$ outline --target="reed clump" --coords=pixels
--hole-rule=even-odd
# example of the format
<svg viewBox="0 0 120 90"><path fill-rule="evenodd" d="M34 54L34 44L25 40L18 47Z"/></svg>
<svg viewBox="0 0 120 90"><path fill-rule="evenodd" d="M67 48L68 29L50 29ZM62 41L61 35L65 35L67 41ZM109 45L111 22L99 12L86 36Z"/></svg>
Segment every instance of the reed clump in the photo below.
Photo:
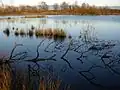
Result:
<svg viewBox="0 0 120 90"><path fill-rule="evenodd" d="M38 78L38 74L34 74L34 78L33 75L32 71L29 71L29 73L23 72L25 71L19 70L15 71L6 64L1 64L0 69L0 90L36 90L35 88L39 88L37 90L61 90L61 88L64 88L64 90L69 90L70 87L68 86L67 88L65 83L65 87L63 86L61 85L63 85L63 81L57 76L53 74L54 73L49 74L46 72L47 75L43 74L42 76L39 76L39 80L36 81L35 78L37 79ZM34 87L35 86L37 87Z"/></svg>
<svg viewBox="0 0 120 90"><path fill-rule="evenodd" d="M23 36L27 34L26 33L22 28L19 33L22 37Z"/></svg>
<svg viewBox="0 0 120 90"><path fill-rule="evenodd" d="M49 37L66 37L66 32L62 29L54 29L48 28L50 29L45 29L37 30L35 31L35 35L38 37L42 36Z"/></svg>
<svg viewBox="0 0 120 90"><path fill-rule="evenodd" d="M48 16L44 15L27 15L23 18L46 18Z"/></svg>
<svg viewBox="0 0 120 90"><path fill-rule="evenodd" d="M17 30L14 32L15 36L19 36L19 31Z"/></svg>
<svg viewBox="0 0 120 90"><path fill-rule="evenodd" d="M26 31L24 30L23 29L14 31L14 35L16 36L20 36L18 35L22 36L26 36L26 35L30 37L33 37L35 35L37 38L40 37L52 38L56 40L61 39L67 38L66 37L66 33L63 29L55 28L57 29L48 28L47 29L43 29L31 30Z"/></svg>
<svg viewBox="0 0 120 90"><path fill-rule="evenodd" d="M5 33L8 37L10 35L10 31L9 28L7 28L2 32Z"/></svg>
<svg viewBox="0 0 120 90"><path fill-rule="evenodd" d="M10 90L11 88L11 74L9 70L7 70L7 67L3 64L1 64L0 67L0 90Z"/></svg>
<svg viewBox="0 0 120 90"><path fill-rule="evenodd" d="M22 29L20 30L16 30L14 33L15 36L20 36L18 35L22 36L25 36L26 34L26 32Z"/></svg>
<svg viewBox="0 0 120 90"><path fill-rule="evenodd" d="M29 30L27 34L28 35L31 37L34 35L34 31L33 30Z"/></svg>

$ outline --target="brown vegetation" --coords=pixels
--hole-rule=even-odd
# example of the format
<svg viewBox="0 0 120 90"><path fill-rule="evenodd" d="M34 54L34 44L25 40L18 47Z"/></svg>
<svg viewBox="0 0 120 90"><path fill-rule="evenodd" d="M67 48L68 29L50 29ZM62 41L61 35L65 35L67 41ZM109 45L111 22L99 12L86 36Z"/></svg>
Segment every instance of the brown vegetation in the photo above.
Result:
<svg viewBox="0 0 120 90"><path fill-rule="evenodd" d="M24 19L25 18L46 18L48 16L40 15L25 15Z"/></svg>
<svg viewBox="0 0 120 90"><path fill-rule="evenodd" d="M5 67L0 66L0 90L31 90L35 89L34 85L35 83L31 81L35 79L31 76L33 75L28 75L30 73L27 73L27 75L23 72L19 71L14 72L16 71L14 71L12 72L11 69L13 69L7 66L9 65L5 64L1 64ZM39 82L37 80L36 82L40 83L35 87L37 88L38 86L38 89L35 90L60 90L60 85L62 84L62 80L61 80L57 78L55 80L55 77L50 75L45 75L47 76L41 76ZM67 87L67 90L69 90L69 87ZM13 72L15 73L14 75ZM9 70L7 70L8 68ZM36 77L37 79L37 76ZM32 79L29 79L30 78Z"/></svg>
<svg viewBox="0 0 120 90"><path fill-rule="evenodd" d="M58 5L56 2L53 6L53 9L50 9L48 5L47 6L46 2L41 2L39 5L35 6L27 6L29 5L23 6L17 6L19 7L13 6L4 6L4 9L2 5L2 7L0 7L0 15L39 15L37 16L24 16L28 18L39 17L37 18L42 17L46 17L44 16L38 16L41 15L59 15L57 14L62 15L70 15L68 14L75 15L120 15L120 10L116 9L111 9L108 7L98 7L93 5L93 6L88 5L90 4L83 3L80 5L76 4L78 3L71 5L69 5L69 4L65 2L61 3L61 5Z"/></svg>
<svg viewBox="0 0 120 90"><path fill-rule="evenodd" d="M35 35L39 37L39 36L52 37L66 37L66 32L65 34L64 30L60 29L53 29L53 31L50 27L50 29L46 29L38 30L35 31Z"/></svg>
<svg viewBox="0 0 120 90"><path fill-rule="evenodd" d="M66 37L66 32L64 30L56 28L57 29L53 29L49 28L47 29L40 29L33 31L34 30L29 30L28 32L21 29L22 30L17 30L14 32L15 36L19 36L18 35L22 36L29 35L30 37L34 35L37 37L54 37L58 38L62 37Z"/></svg>
<svg viewBox="0 0 120 90"><path fill-rule="evenodd" d="M11 86L11 74L8 70L4 69L7 67L5 66L4 68L4 65L1 65L0 68L0 90L10 90Z"/></svg>
<svg viewBox="0 0 120 90"><path fill-rule="evenodd" d="M37 38L42 37L48 38L52 38L56 40L60 39L61 40L65 39L67 37L67 33L62 29L57 28L51 29L53 28L40 29L36 29L33 25L30 30L26 31L28 30L20 29L17 28L14 32L13 30L15 36L19 36L24 37L22 36L27 36L31 37L36 36ZM13 32L10 32L10 28L9 30L8 28L4 30L3 33L8 36ZM68 37L69 39L69 36Z"/></svg>

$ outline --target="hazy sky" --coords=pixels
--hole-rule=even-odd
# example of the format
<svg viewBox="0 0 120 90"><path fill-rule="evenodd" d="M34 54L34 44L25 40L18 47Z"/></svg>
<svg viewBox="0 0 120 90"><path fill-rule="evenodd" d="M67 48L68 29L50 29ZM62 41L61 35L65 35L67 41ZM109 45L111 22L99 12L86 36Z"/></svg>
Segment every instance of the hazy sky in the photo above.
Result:
<svg viewBox="0 0 120 90"><path fill-rule="evenodd" d="M86 3L89 3L91 5L95 4L93 5L100 5L98 6L105 5L109 5L116 6L120 6L120 0L2 0L4 2L2 3L10 4L11 4L11 3L15 5L24 4L34 5L38 4L38 2L44 1L48 3L46 4L50 4L50 5L54 3L60 3L64 1L65 1L71 4L71 3L75 3L73 2L77 1L79 4L84 2ZM0 1L1 1L1 0L0 0Z"/></svg>

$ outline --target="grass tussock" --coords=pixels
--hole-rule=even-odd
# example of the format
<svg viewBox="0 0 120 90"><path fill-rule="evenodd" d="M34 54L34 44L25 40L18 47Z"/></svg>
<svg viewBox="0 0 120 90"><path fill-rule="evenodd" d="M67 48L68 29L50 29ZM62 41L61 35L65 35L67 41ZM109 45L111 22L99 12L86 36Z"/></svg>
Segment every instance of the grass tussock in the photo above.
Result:
<svg viewBox="0 0 120 90"><path fill-rule="evenodd" d="M22 36L26 35L26 33L22 28L20 31L20 35Z"/></svg>
<svg viewBox="0 0 120 90"><path fill-rule="evenodd" d="M44 15L27 15L23 18L46 18L48 16Z"/></svg>
<svg viewBox="0 0 120 90"><path fill-rule="evenodd" d="M62 40L66 38L67 36L66 32L62 29L57 28L53 29L51 28L47 28L45 29L36 29L38 30L34 29L36 30L31 29L27 31L23 29L18 29L14 31L14 35L17 36L22 36L20 37L27 36L31 37L36 36L38 38L42 37L51 38L56 39L54 40L62 39Z"/></svg>
<svg viewBox="0 0 120 90"><path fill-rule="evenodd" d="M17 74L14 75L14 73L13 75L11 70L6 70L6 67L5 67L1 69L1 65L0 67L0 90L34 90L35 88L39 88L36 90L62 90L59 88L66 88L63 90L70 90L70 86L68 84L67 88L65 84L65 87L62 86L62 82L63 84L62 80L61 80L57 77L50 75L43 76L43 75L41 76L39 81L37 81L34 79L35 77L34 77L30 74L28 75L23 72L18 70L19 71L13 72ZM38 76L36 76L37 79ZM36 84L37 83L39 84ZM37 87L34 87L35 86Z"/></svg>
<svg viewBox="0 0 120 90"><path fill-rule="evenodd" d="M51 37L66 37L66 34L64 30L62 29L52 29L51 28L47 29L37 30L36 29L35 34L38 38L40 36Z"/></svg>
<svg viewBox="0 0 120 90"><path fill-rule="evenodd" d="M34 35L34 31L33 30L29 30L27 34L28 35L31 37Z"/></svg>
<svg viewBox="0 0 120 90"><path fill-rule="evenodd" d="M0 68L0 90L11 90L11 73L7 70L4 69L4 65L1 65Z"/></svg>
<svg viewBox="0 0 120 90"><path fill-rule="evenodd" d="M8 36L10 35L10 31L9 28L7 28L2 32Z"/></svg>
<svg viewBox="0 0 120 90"><path fill-rule="evenodd" d="M20 30L16 30L14 33L15 36L20 36L18 35L22 36L25 36L26 34L26 32L22 29Z"/></svg>
<svg viewBox="0 0 120 90"><path fill-rule="evenodd" d="M14 32L15 36L19 36L19 31L17 30Z"/></svg>

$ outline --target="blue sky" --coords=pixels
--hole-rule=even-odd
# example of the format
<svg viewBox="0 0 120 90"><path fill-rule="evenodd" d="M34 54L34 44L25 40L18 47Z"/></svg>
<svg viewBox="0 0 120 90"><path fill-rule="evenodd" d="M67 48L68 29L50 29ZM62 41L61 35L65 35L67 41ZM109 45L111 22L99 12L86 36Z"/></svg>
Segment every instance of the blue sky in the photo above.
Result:
<svg viewBox="0 0 120 90"><path fill-rule="evenodd" d="M2 0L4 2L2 3L8 4L13 3L15 5L24 4L33 5L37 5L39 2L44 1L48 3L46 4L50 4L50 5L54 3L60 3L64 1L65 1L71 4L71 3L75 3L73 2L77 1L79 4L84 2L87 3L91 4L89 5L94 5L92 4L100 6L103 5L117 6L120 6L120 0Z"/></svg>

